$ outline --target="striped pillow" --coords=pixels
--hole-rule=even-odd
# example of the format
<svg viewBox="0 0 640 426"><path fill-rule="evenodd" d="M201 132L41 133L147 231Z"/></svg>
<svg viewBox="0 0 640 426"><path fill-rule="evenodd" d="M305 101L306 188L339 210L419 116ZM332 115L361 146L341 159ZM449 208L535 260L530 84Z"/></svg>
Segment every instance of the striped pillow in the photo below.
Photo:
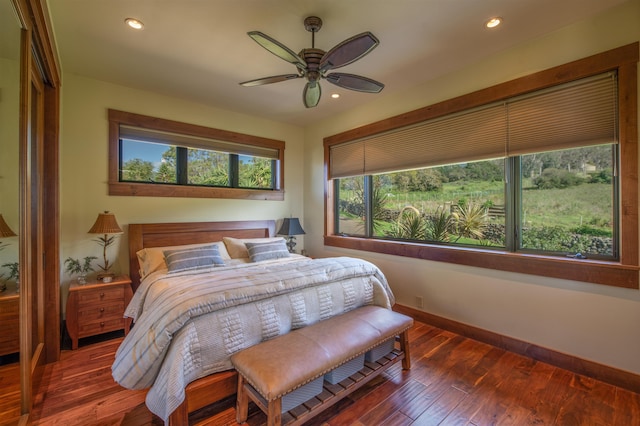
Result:
<svg viewBox="0 0 640 426"><path fill-rule="evenodd" d="M245 243L249 254L250 261L253 262L284 258L291 256L288 250L284 239L280 239L275 241L260 243Z"/></svg>
<svg viewBox="0 0 640 426"><path fill-rule="evenodd" d="M218 246L214 244L206 246L184 249L168 250L163 252L169 273L173 273L204 268L208 268L214 266L225 266L224 261L220 254Z"/></svg>

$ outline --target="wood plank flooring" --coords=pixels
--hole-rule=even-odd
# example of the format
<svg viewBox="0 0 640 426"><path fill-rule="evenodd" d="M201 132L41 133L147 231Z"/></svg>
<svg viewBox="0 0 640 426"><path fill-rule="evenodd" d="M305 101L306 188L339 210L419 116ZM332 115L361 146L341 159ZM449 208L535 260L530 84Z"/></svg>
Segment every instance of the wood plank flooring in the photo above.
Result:
<svg viewBox="0 0 640 426"><path fill-rule="evenodd" d="M640 395L521 356L418 322L410 331L412 367L411 371L403 371L398 363L378 378L307 423L308 426L339 425L367 426L372 425L399 426L448 425L569 425L640 426ZM112 381L110 367L121 338L84 346L75 351L63 351L61 361L46 367L43 383L36 396L33 419L33 425L118 425L135 426L164 424L159 418L150 413L144 404L145 392L125 390ZM191 423L199 425L236 425L234 401L230 399L191 415ZM257 410L252 410L248 422L250 426L263 425L267 418Z"/></svg>
<svg viewBox="0 0 640 426"><path fill-rule="evenodd" d="M20 412L21 408L20 403L20 377L19 364L16 357L13 357L10 364L0 366L0 387L2 390L2 398L0 398L0 426L8 426L16 424L20 417Z"/></svg>

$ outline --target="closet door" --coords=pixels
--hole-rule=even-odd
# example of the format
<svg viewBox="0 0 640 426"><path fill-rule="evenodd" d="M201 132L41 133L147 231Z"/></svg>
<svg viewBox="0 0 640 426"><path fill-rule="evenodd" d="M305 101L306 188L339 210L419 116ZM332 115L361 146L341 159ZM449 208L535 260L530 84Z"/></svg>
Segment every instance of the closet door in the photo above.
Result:
<svg viewBox="0 0 640 426"><path fill-rule="evenodd" d="M60 77L45 0L12 0L23 26L20 57L19 170L19 194L20 334L20 352L21 424L28 424L34 400L34 393L38 390L44 364L58 360L60 355L59 271L58 155Z"/></svg>
<svg viewBox="0 0 640 426"><path fill-rule="evenodd" d="M44 262L45 258L44 241L45 230L44 225L44 128L44 78L39 71L37 58L32 57L30 75L30 101L26 155L26 177L25 216L28 228L27 235L30 254L29 273L29 280L28 303L31 311L30 316L31 365L32 373L32 383L37 383L39 368L45 361L44 351L45 341L44 316L45 312L44 301Z"/></svg>

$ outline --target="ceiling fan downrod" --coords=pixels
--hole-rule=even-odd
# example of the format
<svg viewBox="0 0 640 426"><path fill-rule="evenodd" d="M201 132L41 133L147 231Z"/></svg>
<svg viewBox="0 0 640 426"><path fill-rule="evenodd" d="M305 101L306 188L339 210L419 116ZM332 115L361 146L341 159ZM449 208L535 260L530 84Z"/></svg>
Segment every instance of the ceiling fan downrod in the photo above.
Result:
<svg viewBox="0 0 640 426"><path fill-rule="evenodd" d="M312 48L315 48L315 33L320 30L322 26L322 22L321 18L315 16L311 16L304 19L304 26L306 30L312 33Z"/></svg>

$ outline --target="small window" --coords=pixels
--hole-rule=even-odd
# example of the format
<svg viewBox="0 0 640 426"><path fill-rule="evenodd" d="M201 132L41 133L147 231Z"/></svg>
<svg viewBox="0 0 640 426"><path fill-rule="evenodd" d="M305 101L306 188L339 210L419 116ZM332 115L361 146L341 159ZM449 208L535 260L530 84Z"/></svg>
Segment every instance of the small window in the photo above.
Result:
<svg viewBox="0 0 640 426"><path fill-rule="evenodd" d="M283 200L283 192L281 178L284 167L283 160L284 142L137 115L110 109L110 158L118 160L110 162L110 195L142 195L155 196L258 199Z"/></svg>

